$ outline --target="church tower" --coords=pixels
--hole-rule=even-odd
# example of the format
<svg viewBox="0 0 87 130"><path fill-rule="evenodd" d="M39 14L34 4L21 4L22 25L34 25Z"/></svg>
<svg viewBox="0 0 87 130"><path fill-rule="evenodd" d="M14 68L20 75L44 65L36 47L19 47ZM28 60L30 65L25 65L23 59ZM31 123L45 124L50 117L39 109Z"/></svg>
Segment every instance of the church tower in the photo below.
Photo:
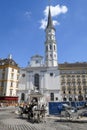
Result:
<svg viewBox="0 0 87 130"><path fill-rule="evenodd" d="M50 6L49 9L48 18L47 25L45 31L46 31L46 35L45 50L45 62L47 67L56 67L58 65L57 60L57 47L55 35L55 29L53 25L53 21L52 20Z"/></svg>

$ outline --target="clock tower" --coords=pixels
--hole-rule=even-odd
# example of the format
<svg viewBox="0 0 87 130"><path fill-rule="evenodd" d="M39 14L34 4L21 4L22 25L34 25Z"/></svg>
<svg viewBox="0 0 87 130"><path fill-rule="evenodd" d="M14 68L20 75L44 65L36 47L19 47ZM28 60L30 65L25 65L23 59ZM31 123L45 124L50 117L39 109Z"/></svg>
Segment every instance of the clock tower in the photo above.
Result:
<svg viewBox="0 0 87 130"><path fill-rule="evenodd" d="M57 47L55 35L55 28L54 28L52 19L51 14L50 6L49 5L49 9L48 18L47 25L45 31L46 31L46 35L45 48L45 62L47 67L54 67L58 66L57 59Z"/></svg>

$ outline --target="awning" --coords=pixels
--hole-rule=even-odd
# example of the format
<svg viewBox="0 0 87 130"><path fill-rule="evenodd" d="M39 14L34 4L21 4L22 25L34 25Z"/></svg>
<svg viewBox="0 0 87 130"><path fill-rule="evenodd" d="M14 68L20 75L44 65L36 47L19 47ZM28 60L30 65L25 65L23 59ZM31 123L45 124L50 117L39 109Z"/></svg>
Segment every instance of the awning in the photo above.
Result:
<svg viewBox="0 0 87 130"><path fill-rule="evenodd" d="M12 101L18 101L18 97L16 95L15 97L9 96L0 96L0 100L9 101L7 100Z"/></svg>

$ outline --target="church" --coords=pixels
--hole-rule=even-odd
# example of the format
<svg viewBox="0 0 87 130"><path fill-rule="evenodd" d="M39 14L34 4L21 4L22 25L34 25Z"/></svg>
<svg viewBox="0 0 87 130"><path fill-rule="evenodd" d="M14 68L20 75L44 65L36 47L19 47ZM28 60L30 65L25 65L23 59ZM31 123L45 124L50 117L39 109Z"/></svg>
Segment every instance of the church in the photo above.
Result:
<svg viewBox="0 0 87 130"><path fill-rule="evenodd" d="M56 31L53 25L53 23L51 13L51 9L49 5L48 19L47 24L45 31L46 36L44 46L45 44L45 58L43 61L43 57L37 54L31 57L31 59L29 62L28 66L24 68L20 68L20 72L18 92L19 102L30 102L32 99L33 98L37 100L37 101L41 101L46 103L50 102L69 101L82 101L87 100L87 62L81 62L83 63L78 62L74 63L67 63L67 62L60 64L62 63L58 63L57 54L57 48L56 35Z"/></svg>
<svg viewBox="0 0 87 130"><path fill-rule="evenodd" d="M41 101L46 103L50 101L61 101L60 80L59 75L58 63L57 54L57 46L55 32L56 31L53 25L52 17L51 14L51 10L49 6L48 18L47 25L45 30L46 36L45 44L45 62L43 62L43 57L37 54L31 57L31 58L27 67L23 68L20 69L19 86L18 97L19 95L19 102L24 102L22 101L29 102L33 99L31 98L33 98L38 101Z"/></svg>

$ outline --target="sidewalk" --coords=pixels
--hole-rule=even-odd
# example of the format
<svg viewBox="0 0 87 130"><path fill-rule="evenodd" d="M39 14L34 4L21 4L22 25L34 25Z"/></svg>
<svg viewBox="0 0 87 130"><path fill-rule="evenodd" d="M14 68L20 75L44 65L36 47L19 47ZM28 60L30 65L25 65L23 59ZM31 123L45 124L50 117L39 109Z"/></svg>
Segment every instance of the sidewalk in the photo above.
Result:
<svg viewBox="0 0 87 130"><path fill-rule="evenodd" d="M56 116L50 115L45 117L47 118L45 119L51 119L56 120L60 122L62 121L63 122L70 122L83 123L81 122L86 123L87 123L87 117L80 117L77 119L75 118L71 119L63 117Z"/></svg>
<svg viewBox="0 0 87 130"><path fill-rule="evenodd" d="M15 106L9 106L5 107L0 107L0 111L2 111L12 109L12 110L16 109Z"/></svg>

